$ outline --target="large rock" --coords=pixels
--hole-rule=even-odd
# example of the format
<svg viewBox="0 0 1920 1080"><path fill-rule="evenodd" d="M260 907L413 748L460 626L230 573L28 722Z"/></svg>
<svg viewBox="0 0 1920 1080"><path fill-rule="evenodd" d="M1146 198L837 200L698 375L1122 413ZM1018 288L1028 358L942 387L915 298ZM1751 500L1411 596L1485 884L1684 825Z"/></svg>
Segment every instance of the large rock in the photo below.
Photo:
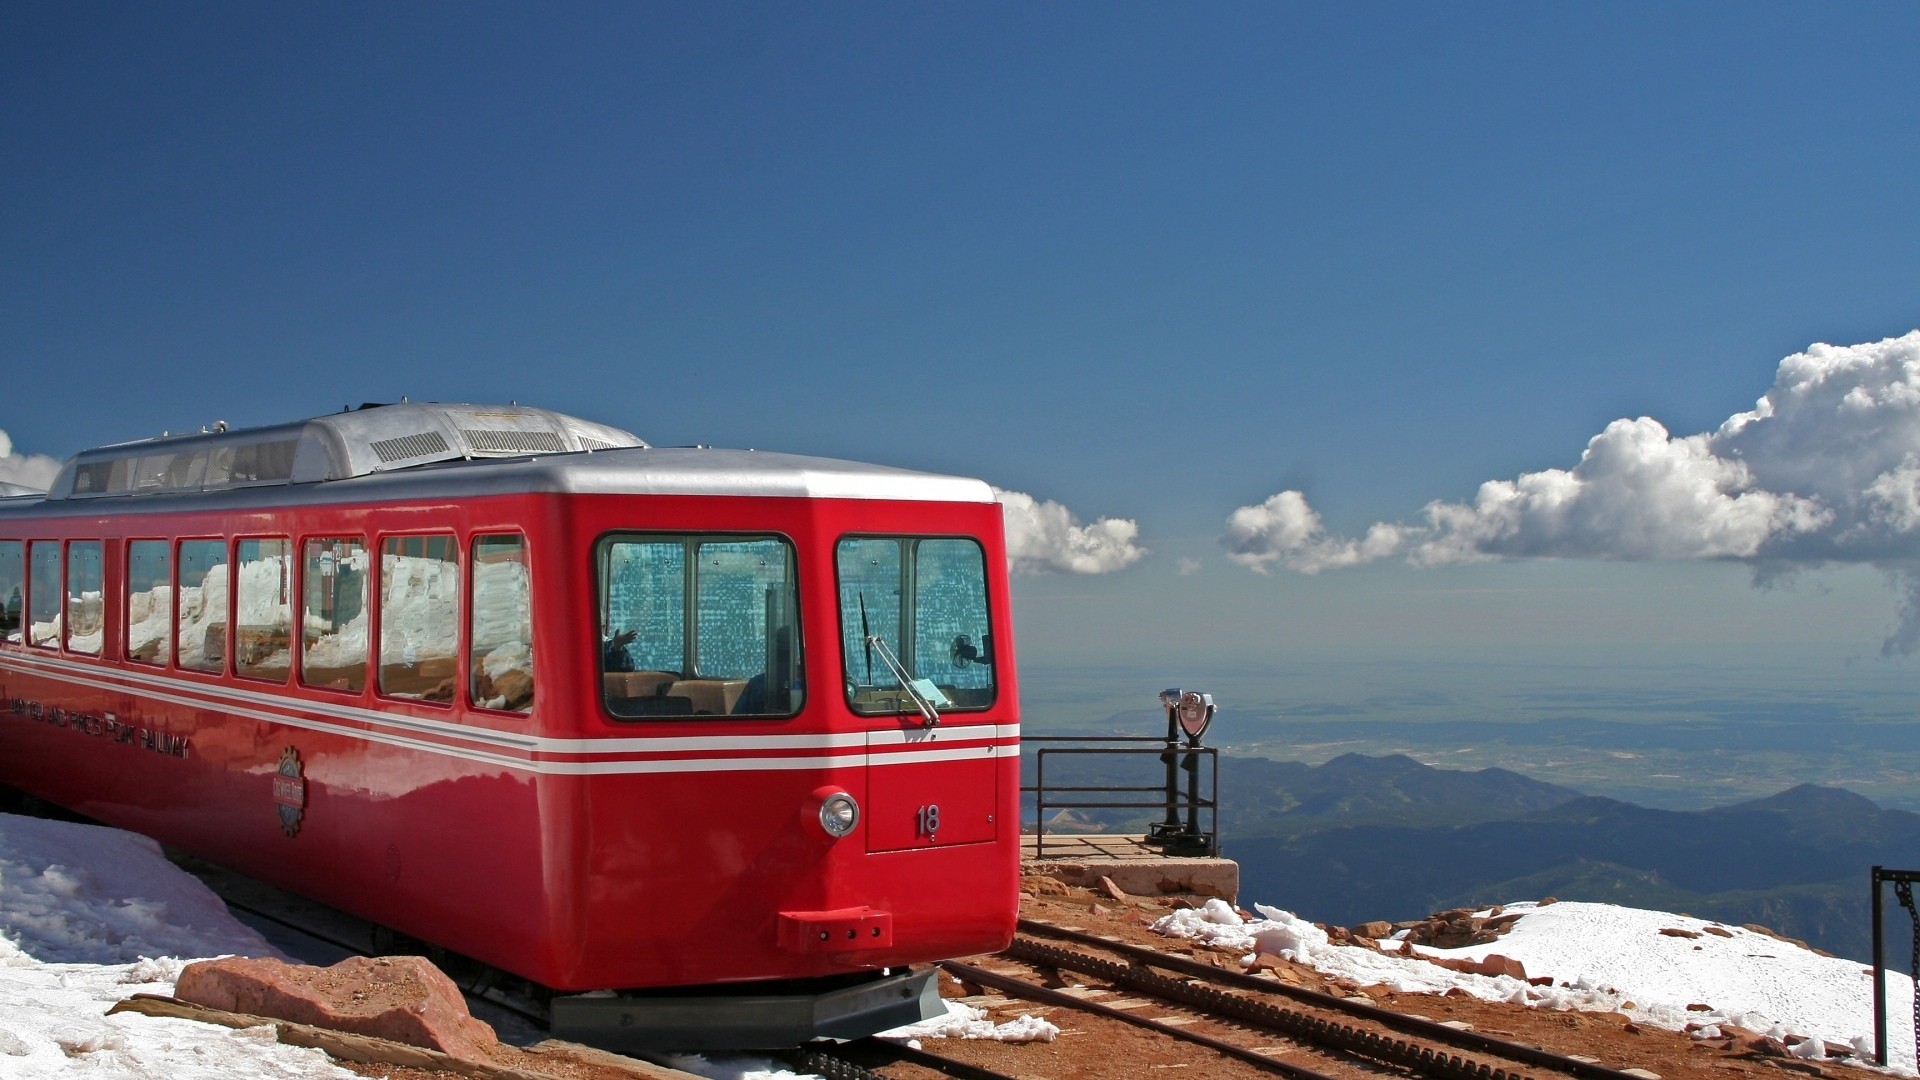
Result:
<svg viewBox="0 0 1920 1080"><path fill-rule="evenodd" d="M1522 917L1519 913L1503 914L1496 907L1489 916L1477 916L1471 908L1460 908L1434 914L1427 919L1408 924L1396 924L1407 931L1406 941L1439 949L1456 949L1494 942Z"/></svg>
<svg viewBox="0 0 1920 1080"><path fill-rule="evenodd" d="M328 968L289 964L270 959L232 957L187 964L176 983L175 998L212 1008L267 1017L387 1039L436 1050L470 1061L487 1062L499 1041L489 1025L472 1017L457 987L436 967L423 957L350 958Z"/></svg>
<svg viewBox="0 0 1920 1080"><path fill-rule="evenodd" d="M1528 976L1523 965L1520 961L1496 953L1477 959L1428 956L1424 958L1435 965L1464 973L1484 975L1491 977L1505 976L1528 982Z"/></svg>

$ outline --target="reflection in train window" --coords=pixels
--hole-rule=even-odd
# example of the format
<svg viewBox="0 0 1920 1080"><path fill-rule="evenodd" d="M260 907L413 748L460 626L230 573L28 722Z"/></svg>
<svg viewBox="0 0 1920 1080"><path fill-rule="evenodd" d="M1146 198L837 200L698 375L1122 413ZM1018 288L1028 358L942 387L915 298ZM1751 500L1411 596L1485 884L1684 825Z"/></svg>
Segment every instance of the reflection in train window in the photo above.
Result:
<svg viewBox="0 0 1920 1080"><path fill-rule="evenodd" d="M179 585L176 608L176 628L177 664L182 667L217 673L224 671L228 625L229 573L226 543L222 540L185 540L178 544Z"/></svg>
<svg viewBox="0 0 1920 1080"><path fill-rule="evenodd" d="M996 693L983 552L978 543L966 538L850 537L839 542L836 557L848 702L855 712L866 714L911 713L921 708L899 678L905 675L936 708L981 708L992 704Z"/></svg>
<svg viewBox="0 0 1920 1080"><path fill-rule="evenodd" d="M622 718L685 715L790 716L799 710L803 695L793 550L785 539L728 537L624 537L603 541L599 549L602 669L608 711Z"/></svg>
<svg viewBox="0 0 1920 1080"><path fill-rule="evenodd" d="M364 542L357 538L333 539L307 539L303 546L302 596L302 648L301 679L306 685L353 691L364 690L369 643L367 597L370 558Z"/></svg>
<svg viewBox="0 0 1920 1080"><path fill-rule="evenodd" d="M24 599L23 546L20 541L0 541L0 642L19 644L22 640L22 622L24 615Z"/></svg>
<svg viewBox="0 0 1920 1080"><path fill-rule="evenodd" d="M291 594L293 569L290 558L291 545L286 539L249 539L238 541L236 553L238 567L234 638L235 671L241 675L284 682L291 670Z"/></svg>
<svg viewBox="0 0 1920 1080"><path fill-rule="evenodd" d="M99 656L102 647L104 598L103 545L100 541L73 541L67 546L66 589L64 608L64 644L70 652Z"/></svg>
<svg viewBox="0 0 1920 1080"><path fill-rule="evenodd" d="M456 638L461 587L456 547L451 536L386 537L382 542L380 575L379 690L389 696L437 702L451 702L457 682Z"/></svg>
<svg viewBox="0 0 1920 1080"><path fill-rule="evenodd" d="M171 659L173 592L171 546L167 541L132 541L128 546L126 614L126 653L128 660L165 666Z"/></svg>
<svg viewBox="0 0 1920 1080"><path fill-rule="evenodd" d="M61 584L60 545L57 541L35 541L30 544L29 621L28 640L31 645L53 648L60 639Z"/></svg>
<svg viewBox="0 0 1920 1080"><path fill-rule="evenodd" d="M470 607L470 696L476 706L523 713L531 710L534 695L530 575L524 538L516 534L476 537L472 543L472 595Z"/></svg>

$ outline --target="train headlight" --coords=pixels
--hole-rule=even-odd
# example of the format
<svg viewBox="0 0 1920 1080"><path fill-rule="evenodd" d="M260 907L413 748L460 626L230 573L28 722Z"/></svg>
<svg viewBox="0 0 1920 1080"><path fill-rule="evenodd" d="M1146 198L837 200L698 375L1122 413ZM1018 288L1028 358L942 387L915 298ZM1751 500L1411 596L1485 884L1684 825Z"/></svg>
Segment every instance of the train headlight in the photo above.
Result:
<svg viewBox="0 0 1920 1080"><path fill-rule="evenodd" d="M859 819L859 807L857 801L850 795L844 792L835 792L827 797L820 806L819 819L821 825L829 835L837 838L846 836L855 828Z"/></svg>

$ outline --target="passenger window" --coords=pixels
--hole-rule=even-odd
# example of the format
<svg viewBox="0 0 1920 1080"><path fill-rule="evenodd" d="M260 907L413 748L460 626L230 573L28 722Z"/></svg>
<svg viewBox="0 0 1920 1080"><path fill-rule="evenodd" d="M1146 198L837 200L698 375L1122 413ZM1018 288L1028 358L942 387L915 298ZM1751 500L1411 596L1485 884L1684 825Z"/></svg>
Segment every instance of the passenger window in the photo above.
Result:
<svg viewBox="0 0 1920 1080"><path fill-rule="evenodd" d="M301 679L305 685L358 692L364 689L368 652L367 590L370 562L365 542L356 538L342 539L308 539L303 546Z"/></svg>
<svg viewBox="0 0 1920 1080"><path fill-rule="evenodd" d="M791 716L804 700L792 545L780 538L629 537L602 541L599 555L603 687L608 710L620 718L685 715Z"/></svg>
<svg viewBox="0 0 1920 1080"><path fill-rule="evenodd" d="M523 713L531 711L534 693L530 577L525 540L519 535L475 537L472 547L472 596L470 606L470 697L480 707Z"/></svg>
<svg viewBox="0 0 1920 1080"><path fill-rule="evenodd" d="M126 656L131 661L165 666L171 659L173 596L171 547L167 541L133 541L128 546L126 613Z"/></svg>
<svg viewBox="0 0 1920 1080"><path fill-rule="evenodd" d="M291 607L292 569L289 542L283 539L250 539L237 542L238 575L234 651L236 673L251 677L283 682L291 671Z"/></svg>
<svg viewBox="0 0 1920 1080"><path fill-rule="evenodd" d="M0 642L18 645L22 640L22 622L24 615L24 581L22 543L18 541L0 541Z"/></svg>
<svg viewBox="0 0 1920 1080"><path fill-rule="evenodd" d="M452 537L388 537L382 541L379 648L380 692L390 696L437 702L451 702L457 682L457 650L458 604L461 587Z"/></svg>
<svg viewBox="0 0 1920 1080"><path fill-rule="evenodd" d="M176 640L177 662L183 668L219 673L224 670L227 647L229 572L226 544L221 540L188 540L178 544L179 585L176 609Z"/></svg>
<svg viewBox="0 0 1920 1080"><path fill-rule="evenodd" d="M902 674L935 708L983 708L993 703L996 691L988 613L984 554L978 543L966 538L852 537L841 540L836 553L847 699L854 712L868 715L917 712L920 706L902 682Z"/></svg>
<svg viewBox="0 0 1920 1080"><path fill-rule="evenodd" d="M77 466L73 489L76 494L97 493L109 491L115 462L109 461L83 464Z"/></svg>
<svg viewBox="0 0 1920 1080"><path fill-rule="evenodd" d="M103 544L98 541L74 541L67 546L66 587L64 610L64 645L70 652L97 656L101 653L103 641Z"/></svg>
<svg viewBox="0 0 1920 1080"><path fill-rule="evenodd" d="M29 621L28 640L31 645L51 648L56 646L60 638L61 583L60 544L56 541L35 541L30 544Z"/></svg>

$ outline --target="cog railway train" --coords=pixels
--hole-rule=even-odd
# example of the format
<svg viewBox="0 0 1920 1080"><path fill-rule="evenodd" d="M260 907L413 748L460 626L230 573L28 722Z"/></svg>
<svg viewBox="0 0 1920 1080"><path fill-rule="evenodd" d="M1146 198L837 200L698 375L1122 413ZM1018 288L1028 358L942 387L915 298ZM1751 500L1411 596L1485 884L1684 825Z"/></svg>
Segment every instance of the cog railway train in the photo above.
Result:
<svg viewBox="0 0 1920 1080"><path fill-rule="evenodd" d="M780 1046L816 1036L855 1037L936 1012L931 960L1004 948L1014 931L1018 882L1018 711L1001 511L982 481L751 451L651 447L627 432L535 408L401 403L264 428L168 437L80 452L45 493L0 497L0 783L344 910L544 988L555 1033L614 1048Z"/></svg>

